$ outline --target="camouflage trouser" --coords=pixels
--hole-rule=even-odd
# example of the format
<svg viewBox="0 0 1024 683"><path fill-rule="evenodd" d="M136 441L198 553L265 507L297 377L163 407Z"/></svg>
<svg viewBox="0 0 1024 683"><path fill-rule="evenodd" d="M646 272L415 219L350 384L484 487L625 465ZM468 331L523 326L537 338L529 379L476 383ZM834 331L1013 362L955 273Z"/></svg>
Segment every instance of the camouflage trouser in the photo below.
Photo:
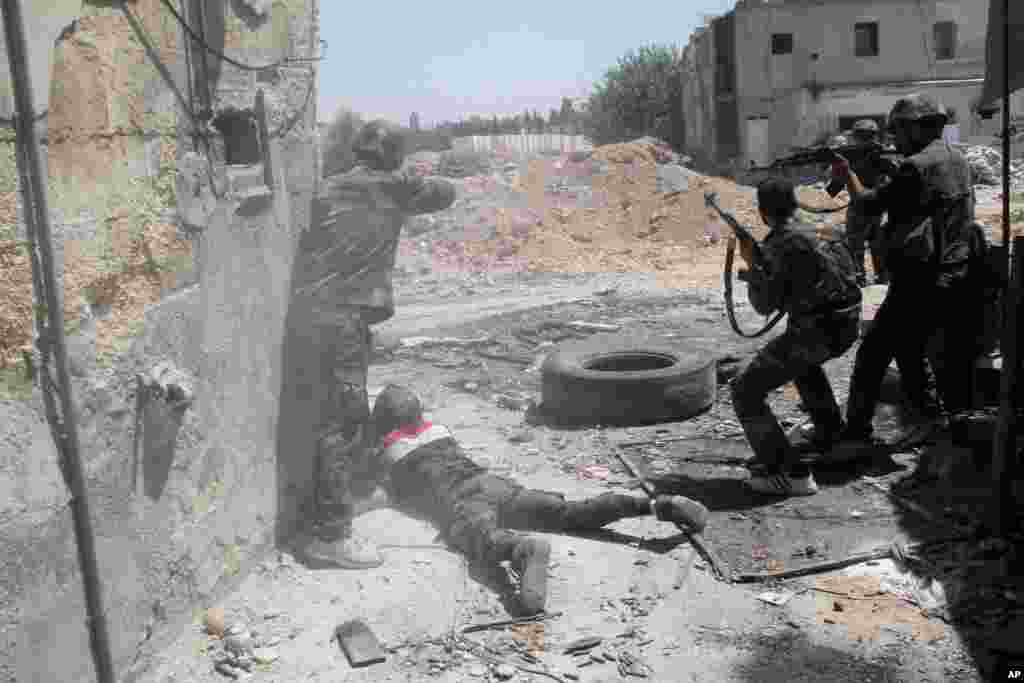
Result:
<svg viewBox="0 0 1024 683"><path fill-rule="evenodd" d="M936 397L931 390L928 361L934 374L944 410L951 414L968 409L972 401L972 378L974 358L977 354L976 325L971 317L973 308L962 295L942 292L936 289L912 289L895 284L890 289L856 355L847 410L847 421L852 435L870 435L881 386L887 367L895 359L900 373L901 389L912 409L925 417L935 416L938 412Z"/></svg>
<svg viewBox="0 0 1024 683"><path fill-rule="evenodd" d="M325 404L320 407L320 418L317 430L317 464L315 472L315 524L321 536L336 538L344 534L351 524L345 521L352 499L368 493L372 483L372 467L364 440L369 420L369 405L367 391L368 370L371 353L371 338L369 328L361 311L354 308L350 311L338 313L331 322L318 321L307 328L319 358L318 366L323 374Z"/></svg>
<svg viewBox="0 0 1024 683"><path fill-rule="evenodd" d="M522 531L538 531L556 533L577 530L594 530L620 519L652 514L647 498L625 494L607 493L581 501L566 501L562 494L525 488L510 480L492 474L482 474L467 480L444 497L443 511L435 511L432 521L440 527L449 544L472 561L480 563L494 563L510 560L517 544L523 537Z"/></svg>
<svg viewBox="0 0 1024 683"><path fill-rule="evenodd" d="M817 429L824 433L836 432L842 425L841 413L821 364L845 353L858 338L860 314L849 314L794 328L792 323L784 334L768 343L730 383L734 409L754 453L756 466L772 473L783 471L798 474L803 473L796 453L767 403L767 397L774 390L792 381L796 385L803 403Z"/></svg>
<svg viewBox="0 0 1024 683"><path fill-rule="evenodd" d="M847 213L846 234L846 241L857 270L858 281L862 286L866 286L866 274L864 266L864 260L866 249L866 244L870 244L871 252L874 264L884 270L884 264L881 239L881 216L872 216L859 213L851 208ZM880 281L886 281L887 277L884 272L876 272L876 278Z"/></svg>

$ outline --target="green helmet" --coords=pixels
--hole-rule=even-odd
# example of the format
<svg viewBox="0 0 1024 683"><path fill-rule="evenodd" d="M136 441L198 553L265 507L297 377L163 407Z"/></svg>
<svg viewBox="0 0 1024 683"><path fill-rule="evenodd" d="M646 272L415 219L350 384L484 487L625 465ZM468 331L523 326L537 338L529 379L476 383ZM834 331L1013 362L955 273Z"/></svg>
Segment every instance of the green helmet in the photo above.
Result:
<svg viewBox="0 0 1024 683"><path fill-rule="evenodd" d="M852 129L854 135L859 136L874 136L879 134L880 129L877 123L872 119L862 119L855 122Z"/></svg>
<svg viewBox="0 0 1024 683"><path fill-rule="evenodd" d="M896 102L891 111L889 117L890 124L900 121L922 121L932 119L940 119L944 122L948 120L948 116L943 106L924 94L913 94L900 99Z"/></svg>
<svg viewBox="0 0 1024 683"><path fill-rule="evenodd" d="M358 160L368 164L378 170L394 171L401 167L405 154L405 139L398 127L385 120L378 119L363 126L353 143L352 148Z"/></svg>

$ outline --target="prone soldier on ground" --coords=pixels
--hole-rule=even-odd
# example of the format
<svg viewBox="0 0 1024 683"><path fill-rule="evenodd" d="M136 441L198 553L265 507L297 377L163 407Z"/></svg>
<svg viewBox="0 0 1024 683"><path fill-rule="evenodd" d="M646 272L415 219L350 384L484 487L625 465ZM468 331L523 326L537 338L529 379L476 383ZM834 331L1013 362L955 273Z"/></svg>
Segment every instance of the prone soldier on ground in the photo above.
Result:
<svg viewBox="0 0 1024 683"><path fill-rule="evenodd" d="M491 567L507 561L518 576L521 607L527 615L542 611L546 604L550 546L545 539L520 532L537 531L554 533L595 530L623 518L653 515L660 520L681 524L696 534L704 529L709 511L699 502L681 496L659 495L653 500L644 495L609 493L578 501L567 501L562 494L526 488L512 480L493 474L470 458L446 427L425 421L419 397L405 387L389 384L375 400L372 419L380 486L355 512L364 512L393 503L398 509L434 524L450 546L479 567Z"/></svg>

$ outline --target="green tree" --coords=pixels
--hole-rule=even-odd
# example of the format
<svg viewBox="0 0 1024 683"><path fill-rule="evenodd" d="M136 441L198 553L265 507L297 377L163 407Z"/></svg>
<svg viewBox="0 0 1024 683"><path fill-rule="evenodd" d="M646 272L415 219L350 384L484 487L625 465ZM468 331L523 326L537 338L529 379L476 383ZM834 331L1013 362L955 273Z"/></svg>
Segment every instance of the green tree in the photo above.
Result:
<svg viewBox="0 0 1024 683"><path fill-rule="evenodd" d="M588 113L583 123L584 132L595 145L623 141L646 135L651 135L679 144L681 131L673 131L673 104L682 98L681 50L673 45L649 45L628 53L606 72L602 80L597 83L588 101Z"/></svg>
<svg viewBox="0 0 1024 683"><path fill-rule="evenodd" d="M356 159L351 147L356 135L364 124L362 117L358 114L342 107L335 115L334 119L328 127L327 133L322 147L323 151L323 173L325 177L349 171L356 165Z"/></svg>

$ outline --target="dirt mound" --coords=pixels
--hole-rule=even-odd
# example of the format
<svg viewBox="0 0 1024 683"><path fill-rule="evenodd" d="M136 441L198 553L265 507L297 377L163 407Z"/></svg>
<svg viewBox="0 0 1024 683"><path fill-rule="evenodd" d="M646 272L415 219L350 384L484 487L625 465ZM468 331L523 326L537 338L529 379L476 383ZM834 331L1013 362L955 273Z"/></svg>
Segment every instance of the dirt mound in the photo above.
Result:
<svg viewBox="0 0 1024 683"><path fill-rule="evenodd" d="M717 191L720 203L761 236L766 233L754 205L754 190L724 178L689 175L687 190L663 194L657 191L658 148L651 143L635 142L597 147L589 161L575 163L568 156L555 160L531 160L518 182L519 189L527 195L529 209L500 211L494 240L467 240L464 249L474 258L515 256L530 271L580 273L603 272L656 272L665 287L705 288L719 286L724 262L724 247L716 246L726 227L704 204L704 191ZM820 189L800 188L801 201L810 206L842 206L845 194L831 201ZM827 215L820 225L825 228L845 221L845 210Z"/></svg>

